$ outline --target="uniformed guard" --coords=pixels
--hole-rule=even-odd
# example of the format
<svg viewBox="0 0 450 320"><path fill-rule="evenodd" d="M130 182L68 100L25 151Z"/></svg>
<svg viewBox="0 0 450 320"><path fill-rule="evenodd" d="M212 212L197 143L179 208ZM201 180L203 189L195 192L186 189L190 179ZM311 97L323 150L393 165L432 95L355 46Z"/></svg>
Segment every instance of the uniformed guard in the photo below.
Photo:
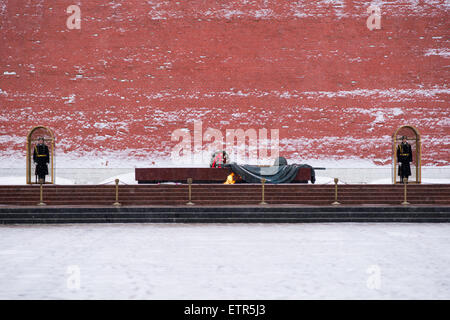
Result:
<svg viewBox="0 0 450 320"><path fill-rule="evenodd" d="M36 174L36 181L38 177L39 179L39 183L45 183L45 176L48 175L48 164L50 160L49 151L49 149L47 145L45 145L45 142L43 137L39 137L38 140L38 144L35 146L33 154L33 160L36 165L35 176Z"/></svg>
<svg viewBox="0 0 450 320"><path fill-rule="evenodd" d="M407 137L403 135L402 139L402 143L398 145L397 150L397 161L399 165L398 174L400 178L401 183L403 183L405 177L406 179L406 184L408 180L408 178L411 174L411 171L410 164L412 161L412 151L411 146L407 141Z"/></svg>

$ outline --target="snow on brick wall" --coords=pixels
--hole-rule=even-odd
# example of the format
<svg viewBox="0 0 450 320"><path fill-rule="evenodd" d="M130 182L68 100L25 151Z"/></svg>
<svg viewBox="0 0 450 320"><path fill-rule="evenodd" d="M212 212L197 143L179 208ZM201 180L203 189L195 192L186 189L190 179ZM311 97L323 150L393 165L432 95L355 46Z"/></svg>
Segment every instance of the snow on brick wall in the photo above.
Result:
<svg viewBox="0 0 450 320"><path fill-rule="evenodd" d="M390 163L390 136L400 125L409 124L418 128L423 137L423 164L428 165L450 165L449 50L449 1L373 1L381 10L381 29L369 30L366 23L370 1L211 0L129 0L125 1L75 0L0 0L0 153L4 156L15 153L24 153L24 137L34 125L45 125L55 130L58 154L82 155L93 151L125 154L130 157L168 156L177 142L171 142L171 132L182 127L193 131L193 120L202 120L203 128L230 129L279 129L281 154L292 159L364 159L380 165ZM81 29L68 29L66 22L70 15L65 11L69 5L78 5L81 10Z"/></svg>

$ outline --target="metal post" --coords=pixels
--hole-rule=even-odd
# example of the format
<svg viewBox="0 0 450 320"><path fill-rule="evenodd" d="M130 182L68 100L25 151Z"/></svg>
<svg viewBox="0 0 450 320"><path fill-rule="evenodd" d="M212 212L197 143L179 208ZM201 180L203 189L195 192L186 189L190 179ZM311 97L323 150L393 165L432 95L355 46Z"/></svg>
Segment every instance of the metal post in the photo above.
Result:
<svg viewBox="0 0 450 320"><path fill-rule="evenodd" d="M265 185L266 179L264 178L263 177L261 181L262 185L262 202L261 200L260 205L266 205L267 203L265 201Z"/></svg>
<svg viewBox="0 0 450 320"><path fill-rule="evenodd" d="M338 178L334 178L335 188L335 201L331 204L334 205L339 205L342 203L338 202L338 180L339 182Z"/></svg>
<svg viewBox="0 0 450 320"><path fill-rule="evenodd" d="M40 202L36 205L40 206L44 206L47 204L43 202L43 188L42 179L40 182Z"/></svg>
<svg viewBox="0 0 450 320"><path fill-rule="evenodd" d="M119 194L119 179L115 179L115 199L116 197L115 203L112 204L115 206L121 206L121 202L120 204L118 200Z"/></svg>
<svg viewBox="0 0 450 320"><path fill-rule="evenodd" d="M407 180L408 180L407 178L403 178L404 190L404 202L403 200L402 205L408 205L411 203L407 202Z"/></svg>
<svg viewBox="0 0 450 320"><path fill-rule="evenodd" d="M194 204L191 200L192 192L191 187L193 179L192 178L188 178L187 180L188 184L188 202L185 204L190 205L194 205Z"/></svg>

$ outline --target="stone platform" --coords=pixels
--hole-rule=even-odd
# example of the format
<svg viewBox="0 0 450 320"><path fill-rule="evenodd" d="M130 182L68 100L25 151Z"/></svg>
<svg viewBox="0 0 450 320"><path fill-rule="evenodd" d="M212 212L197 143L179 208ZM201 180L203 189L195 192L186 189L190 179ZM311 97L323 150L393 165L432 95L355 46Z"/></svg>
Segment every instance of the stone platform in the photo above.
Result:
<svg viewBox="0 0 450 320"><path fill-rule="evenodd" d="M44 185L43 190L43 200L47 205L56 206L62 205L69 206L108 206L115 202L115 185ZM119 202L125 206L144 206L165 205L174 206L185 205L188 201L188 184L162 184L126 185L120 184L119 189ZM262 198L262 186L258 184L237 184L233 185L213 184L193 184L192 189L192 201L197 205L221 206L228 205L258 205ZM272 205L311 205L326 206L334 202L334 185L288 184L266 185L265 184L265 201ZM402 185L349 185L338 185L338 200L344 205L397 205L403 203L404 189ZM407 200L413 205L450 205L450 184L420 185L407 185ZM0 205L13 206L35 206L39 201L39 185L34 185L20 186L0 186Z"/></svg>
<svg viewBox="0 0 450 320"><path fill-rule="evenodd" d="M338 185L338 201L342 204L337 206L330 205L334 202L334 185L279 184L281 185L265 185L265 201L269 204L261 205L262 195L262 186L255 184L228 185L218 184L192 184L192 201L195 205L188 205L188 188L187 184L175 185L119 185L119 207L112 206L115 201L115 185L99 185L69 186L49 185L43 186L43 200L47 206L37 206L39 199L39 186L0 186L0 223L61 223L142 222L209 222L213 223L242 222L431 222L450 222L450 185L407 185L408 206L403 206L404 187L400 185Z"/></svg>
<svg viewBox="0 0 450 320"><path fill-rule="evenodd" d="M409 223L413 222L432 223L450 223L450 206L437 206L433 207L425 206L336 206L269 206L237 206L233 207L189 206L180 206L176 207L164 206L140 207L89 207L81 206L75 207L71 206L49 207L0 207L0 224L50 224L73 223L320 223L343 222L384 222Z"/></svg>

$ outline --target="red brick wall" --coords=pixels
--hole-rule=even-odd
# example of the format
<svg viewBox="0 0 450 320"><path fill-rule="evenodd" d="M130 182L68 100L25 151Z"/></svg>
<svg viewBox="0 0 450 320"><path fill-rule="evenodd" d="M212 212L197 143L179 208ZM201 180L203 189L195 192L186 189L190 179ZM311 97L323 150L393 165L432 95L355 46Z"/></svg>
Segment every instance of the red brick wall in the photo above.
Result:
<svg viewBox="0 0 450 320"><path fill-rule="evenodd" d="M40 124L53 128L57 137L59 153L134 149L129 156L155 154L168 156L175 143L170 140L171 131L180 128L193 129L193 119L203 121L203 128L212 127L222 130L238 128L279 129L281 153L289 158L357 158L373 160L377 165L390 163L390 137L397 127L407 123L417 127L423 136L423 163L430 165L450 165L449 58L449 6L443 1L384 1L381 6L381 29L371 31L366 27L368 1L210 0L148 1L0 0L0 153L24 152L23 138L33 125ZM68 30L66 8L72 4L81 6L81 30Z"/></svg>

